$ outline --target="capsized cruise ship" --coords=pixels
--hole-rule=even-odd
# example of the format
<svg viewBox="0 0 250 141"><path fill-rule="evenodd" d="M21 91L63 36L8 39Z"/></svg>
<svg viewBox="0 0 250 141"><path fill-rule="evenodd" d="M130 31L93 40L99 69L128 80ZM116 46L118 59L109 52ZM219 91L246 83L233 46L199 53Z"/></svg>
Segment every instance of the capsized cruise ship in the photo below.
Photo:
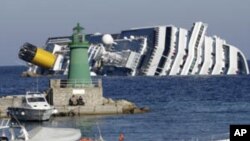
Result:
<svg viewBox="0 0 250 141"><path fill-rule="evenodd" d="M200 22L195 22L190 30L173 26L173 25L134 28L122 31L118 34L101 34L99 33L86 35L86 39L90 44L89 50L88 50L90 69L93 75L130 75L134 76L139 75L154 76L177 75L224 75L249 74L249 70L247 61L244 55L239 49L217 36L210 37L206 35L207 28L207 24ZM29 76L55 74L67 74L69 65L69 50L68 45L71 41L70 35L63 37L57 37L49 38L46 43L44 48L37 47L29 43L25 43L21 48L19 52L19 58L27 62L28 70L23 74Z"/></svg>

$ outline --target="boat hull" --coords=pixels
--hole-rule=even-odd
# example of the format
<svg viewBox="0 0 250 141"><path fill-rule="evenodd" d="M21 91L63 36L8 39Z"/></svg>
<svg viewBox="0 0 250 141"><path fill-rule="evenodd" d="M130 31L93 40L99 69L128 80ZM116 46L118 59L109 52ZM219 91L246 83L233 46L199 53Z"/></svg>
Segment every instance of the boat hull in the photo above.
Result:
<svg viewBox="0 0 250 141"><path fill-rule="evenodd" d="M53 113L53 109L33 109L25 108L13 107L9 107L8 110L8 115L10 115L12 119L13 118L17 118L18 120L27 121L42 121L49 120L51 116Z"/></svg>

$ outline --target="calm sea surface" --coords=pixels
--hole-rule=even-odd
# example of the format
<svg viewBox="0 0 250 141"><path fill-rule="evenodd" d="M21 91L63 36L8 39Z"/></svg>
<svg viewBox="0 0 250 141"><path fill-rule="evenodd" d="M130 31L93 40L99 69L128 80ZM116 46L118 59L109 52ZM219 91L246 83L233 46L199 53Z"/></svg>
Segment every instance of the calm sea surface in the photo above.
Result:
<svg viewBox="0 0 250 141"><path fill-rule="evenodd" d="M124 132L125 136L125 141L184 141L197 140L206 141L215 139L228 138L229 124L250 124L250 75L246 76L209 76L161 77L103 77L104 96L116 99L127 99L134 102L139 106L150 106L151 112L143 114L131 115L107 116L82 116L58 118L42 123L23 123L30 129L38 125L58 127L75 127L80 128L84 136L98 136L97 123L103 136L107 141L117 141L120 132ZM0 95L9 95L24 94L26 90L36 90L37 81L39 90L44 91L48 86L49 82L47 77L31 78L26 78L20 77L21 72L26 69L23 67L0 67Z"/></svg>

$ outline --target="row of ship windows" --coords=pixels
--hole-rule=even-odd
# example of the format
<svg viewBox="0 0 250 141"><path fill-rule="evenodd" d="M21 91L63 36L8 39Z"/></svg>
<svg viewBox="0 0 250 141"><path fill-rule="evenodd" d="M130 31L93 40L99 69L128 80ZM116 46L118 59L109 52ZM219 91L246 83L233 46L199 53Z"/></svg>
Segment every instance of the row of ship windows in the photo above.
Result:
<svg viewBox="0 0 250 141"><path fill-rule="evenodd" d="M161 58L160 62L159 62L157 70L156 75L161 73L162 69L162 68L164 65L167 59L166 58L166 57L162 58ZM168 51L167 53L166 48L170 49L169 48L169 47L166 47L167 43L170 46L169 43L170 45L170 40L171 39L167 38L168 37L170 36L166 36L166 39L165 49L163 55L166 56L168 55ZM197 47L199 43L199 41L201 37L202 31L203 33L204 26L202 26L197 39L195 46ZM182 69L185 62L184 61L186 59L187 55L184 55L183 58L183 62L184 62L182 65L180 65L180 69L181 67ZM171 60L175 58L176 54L174 51L173 55L175 56L171 56ZM194 63L192 63L191 68L192 69L188 71L191 72L194 66ZM214 59L215 54L213 51L211 54ZM195 48L195 56L197 56L197 51ZM228 53L230 52L224 54L226 55L224 56L228 58L228 55L225 54L230 54ZM203 63L201 64L198 65L199 69L201 67ZM193 61L194 62L198 59L195 57ZM212 70L214 66L214 65L210 68L208 69L211 70ZM185 52L188 53L188 49L185 49ZM228 61L230 60L225 58L225 59L223 60ZM165 72L169 73L170 69ZM226 49L225 45L224 47L223 45L223 49ZM225 68L221 69L224 70L225 70ZM226 67L228 66L227 64Z"/></svg>

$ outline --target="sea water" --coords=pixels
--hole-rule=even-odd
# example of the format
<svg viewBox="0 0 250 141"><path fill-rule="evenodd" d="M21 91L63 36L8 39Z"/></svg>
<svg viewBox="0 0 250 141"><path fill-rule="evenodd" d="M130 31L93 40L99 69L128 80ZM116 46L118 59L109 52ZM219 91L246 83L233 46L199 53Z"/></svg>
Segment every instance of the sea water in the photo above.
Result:
<svg viewBox="0 0 250 141"><path fill-rule="evenodd" d="M126 141L197 141L207 141L225 138L229 138L229 124L250 124L250 75L243 75L241 76L174 76L152 77L102 77L104 96L116 99L126 99L135 103L140 107L146 106L150 108L150 112L144 114L124 115L88 116L63 117L59 118L53 118L49 121L41 123L24 123L29 130L37 126L67 127L80 128L83 135L92 137L99 136L98 127L100 128L103 138L108 141L117 141L120 133L123 132ZM28 90L34 90L38 89L42 91L46 90L49 84L50 77L29 78L21 77L21 72L25 70L25 67L0 67L0 95L12 95L23 94Z"/></svg>

